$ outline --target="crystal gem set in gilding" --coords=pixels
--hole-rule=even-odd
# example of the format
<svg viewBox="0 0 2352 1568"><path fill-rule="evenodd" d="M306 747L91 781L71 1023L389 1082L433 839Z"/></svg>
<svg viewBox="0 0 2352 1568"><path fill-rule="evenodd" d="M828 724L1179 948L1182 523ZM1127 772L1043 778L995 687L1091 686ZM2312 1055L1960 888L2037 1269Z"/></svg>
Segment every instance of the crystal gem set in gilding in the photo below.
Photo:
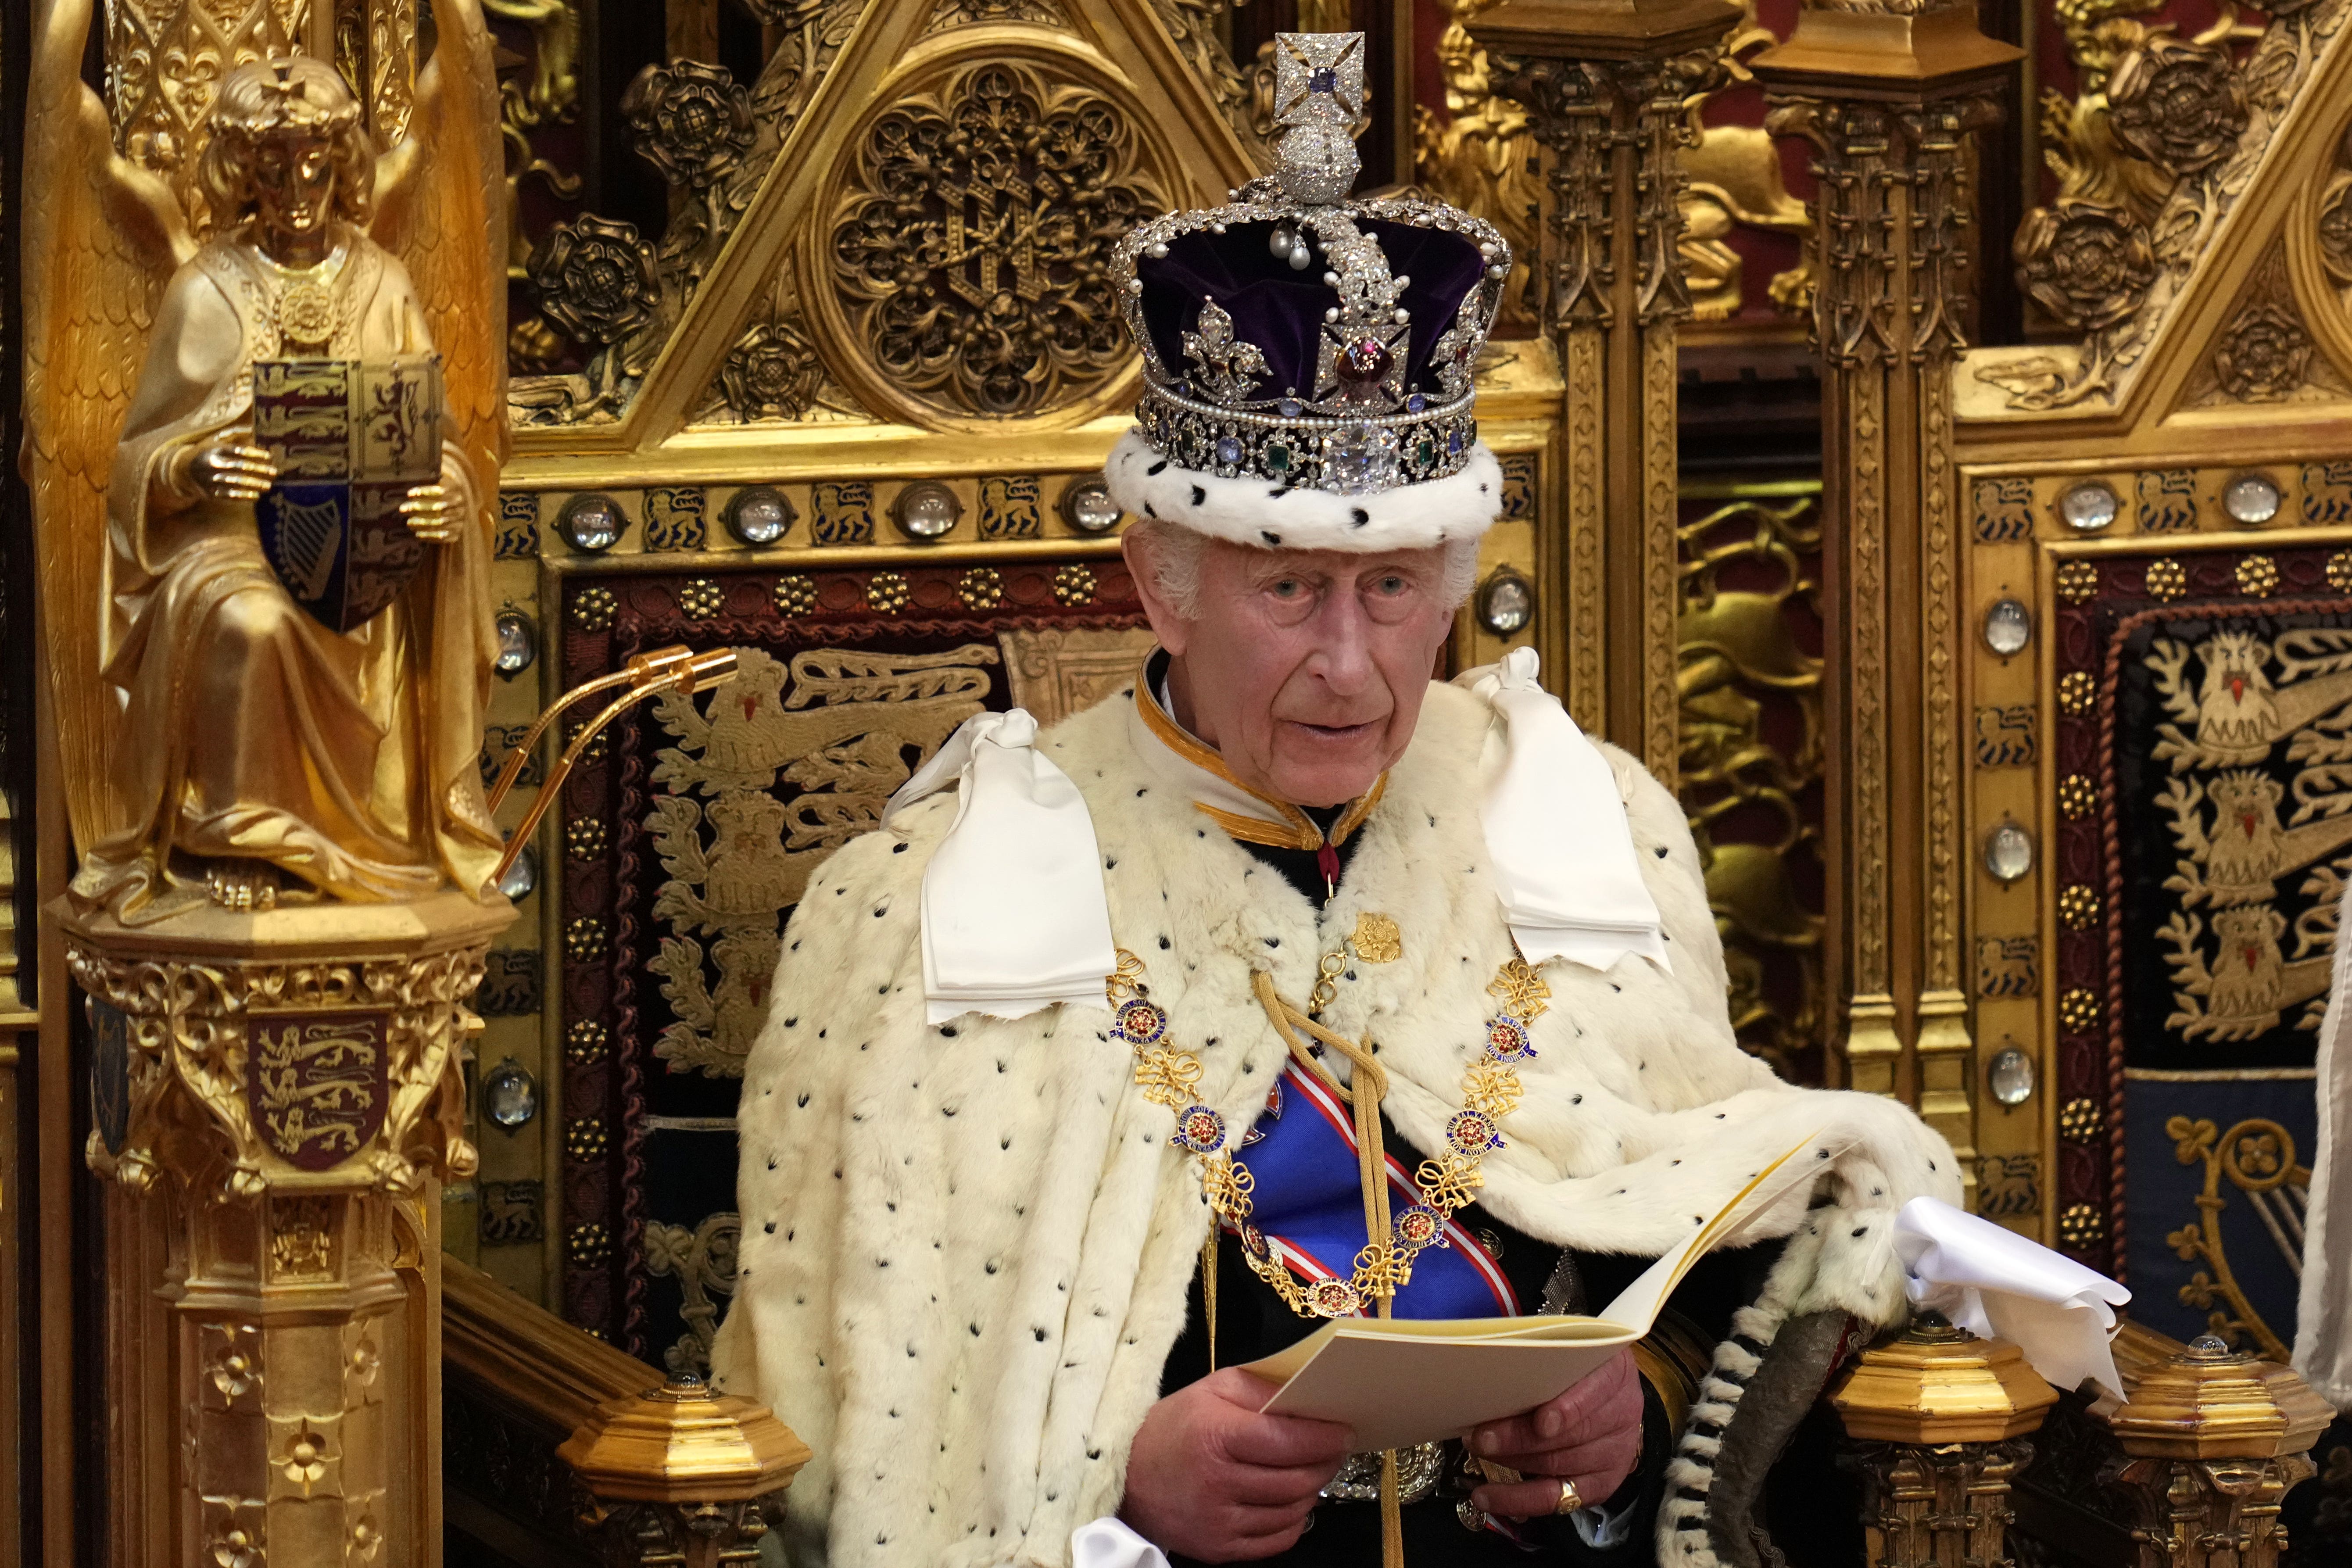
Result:
<svg viewBox="0 0 2352 1568"><path fill-rule="evenodd" d="M1351 134L1365 108L1362 34L1279 34L1276 52L1276 123L1288 128L1278 144L1279 168L1232 194L1227 206L1172 213L1138 227L1120 244L1113 259L1131 333L1145 361L1136 427L1166 458L1194 471L1352 495L1449 476L1463 468L1477 438L1473 394L1474 366L1499 308L1513 257L1492 225L1444 204L1410 195L1349 201L1360 166ZM1244 225L1269 224L1268 250L1302 273L1320 261L1331 301L1325 310L1311 386L1274 386L1265 349L1237 335L1231 314L1204 297L1193 328L1181 336L1185 365L1171 372L1146 327L1140 259L1166 258L1171 240L1205 229L1219 235ZM1411 279L1392 276L1379 243L1357 226L1361 219L1452 231L1475 245L1486 267L1433 345L1423 387L1405 384L1412 323L1400 299Z"/></svg>
<svg viewBox="0 0 2352 1568"><path fill-rule="evenodd" d="M1413 1177L1423 1200L1391 1215L1391 1236L1360 1249L1349 1279L1300 1279L1253 1221L1253 1175L1227 1146L1227 1126L1221 1114L1196 1099L1204 1068L1196 1056L1170 1041L1171 1015L1150 998L1142 962L1121 948L1118 971L1105 981L1113 1037L1129 1046L1136 1058L1135 1078L1146 1099L1175 1113L1171 1144L1191 1152L1198 1163L1204 1196L1218 1223L1236 1232L1248 1266L1301 1317L1338 1318L1359 1315L1408 1285L1415 1255L1429 1246L1445 1246L1444 1223L1484 1185L1483 1159L1504 1145L1498 1124L1517 1107L1523 1091L1515 1068L1536 1056L1529 1026L1548 1009L1549 987L1516 952L1487 988L1500 1004L1462 1081L1464 1109L1447 1122L1448 1150L1422 1163Z"/></svg>

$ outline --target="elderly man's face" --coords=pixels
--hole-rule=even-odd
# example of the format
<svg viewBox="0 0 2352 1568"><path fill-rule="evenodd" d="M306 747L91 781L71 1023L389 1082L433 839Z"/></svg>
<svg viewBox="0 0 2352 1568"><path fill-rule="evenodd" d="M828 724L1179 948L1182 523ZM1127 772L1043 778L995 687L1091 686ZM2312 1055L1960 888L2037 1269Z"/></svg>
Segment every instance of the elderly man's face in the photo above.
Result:
<svg viewBox="0 0 2352 1568"><path fill-rule="evenodd" d="M1265 795L1303 805L1335 805L1363 794L1406 749L1453 614L1444 599L1444 547L1378 554L1256 549L1212 541L1202 551L1195 619L1183 619L1160 599L1147 561L1136 562L1138 586L1158 639L1173 658L1169 684L1179 723L1218 750L1236 779Z"/></svg>

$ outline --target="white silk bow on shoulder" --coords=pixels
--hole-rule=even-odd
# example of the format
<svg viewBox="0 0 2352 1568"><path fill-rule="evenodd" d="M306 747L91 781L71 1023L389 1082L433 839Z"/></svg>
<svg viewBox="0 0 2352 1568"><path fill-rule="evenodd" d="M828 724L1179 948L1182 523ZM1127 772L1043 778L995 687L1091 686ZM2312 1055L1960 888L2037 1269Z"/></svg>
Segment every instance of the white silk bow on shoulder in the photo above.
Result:
<svg viewBox="0 0 2352 1568"><path fill-rule="evenodd" d="M887 829L900 811L954 782L960 786L957 819L930 858L923 879L921 920L927 1016L934 1026L971 1011L1013 1019L1064 1001L1104 1005L1104 980L1117 966L1097 840L1084 798L1065 773L1035 748L1036 721L1025 710L974 715L889 799L882 817Z"/></svg>
<svg viewBox="0 0 2352 1568"><path fill-rule="evenodd" d="M1603 972L1630 952L1671 969L1658 909L1645 884L1614 770L1556 699L1538 684L1538 658L1532 648L1520 647L1473 680L1471 689L1496 710L1501 731L1489 740L1490 775L1483 816L1486 838L1511 927L1524 957L1534 965L1557 956Z"/></svg>

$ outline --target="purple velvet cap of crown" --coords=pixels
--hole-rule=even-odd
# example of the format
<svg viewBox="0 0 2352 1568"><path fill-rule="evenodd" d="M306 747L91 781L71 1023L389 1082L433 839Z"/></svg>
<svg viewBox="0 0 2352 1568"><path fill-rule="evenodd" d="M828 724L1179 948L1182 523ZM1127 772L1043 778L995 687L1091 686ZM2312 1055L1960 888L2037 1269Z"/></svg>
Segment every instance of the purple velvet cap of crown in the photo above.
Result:
<svg viewBox="0 0 2352 1568"><path fill-rule="evenodd" d="M1144 287L1139 304L1156 356L1170 376L1181 379L1189 369L1181 343L1184 332L1196 330L1203 299L1213 300L1232 316L1235 336L1256 346L1265 355L1270 373L1252 392L1253 402L1312 395L1326 310L1339 303L1339 291L1321 281L1328 268L1318 245L1310 266L1297 270L1268 249L1275 221L1231 223L1223 234L1202 228L1169 238L1164 257L1139 257L1136 271ZM1460 233L1356 216L1355 226L1380 246L1391 275L1411 278L1398 302L1412 315L1405 389L1434 395L1440 391L1428 371L1434 342L1452 325L1462 300L1479 285L1486 264L1475 241Z"/></svg>

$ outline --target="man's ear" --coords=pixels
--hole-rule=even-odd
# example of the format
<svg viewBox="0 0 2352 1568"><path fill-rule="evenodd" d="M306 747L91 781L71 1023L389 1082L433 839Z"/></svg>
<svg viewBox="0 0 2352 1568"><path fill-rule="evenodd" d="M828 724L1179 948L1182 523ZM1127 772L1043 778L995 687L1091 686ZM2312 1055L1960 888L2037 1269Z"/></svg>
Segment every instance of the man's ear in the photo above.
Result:
<svg viewBox="0 0 2352 1568"><path fill-rule="evenodd" d="M1137 594L1160 646L1175 657L1183 656L1189 640L1190 623L1177 614L1160 593L1154 557L1160 546L1150 531L1129 531L1122 537L1121 547Z"/></svg>

